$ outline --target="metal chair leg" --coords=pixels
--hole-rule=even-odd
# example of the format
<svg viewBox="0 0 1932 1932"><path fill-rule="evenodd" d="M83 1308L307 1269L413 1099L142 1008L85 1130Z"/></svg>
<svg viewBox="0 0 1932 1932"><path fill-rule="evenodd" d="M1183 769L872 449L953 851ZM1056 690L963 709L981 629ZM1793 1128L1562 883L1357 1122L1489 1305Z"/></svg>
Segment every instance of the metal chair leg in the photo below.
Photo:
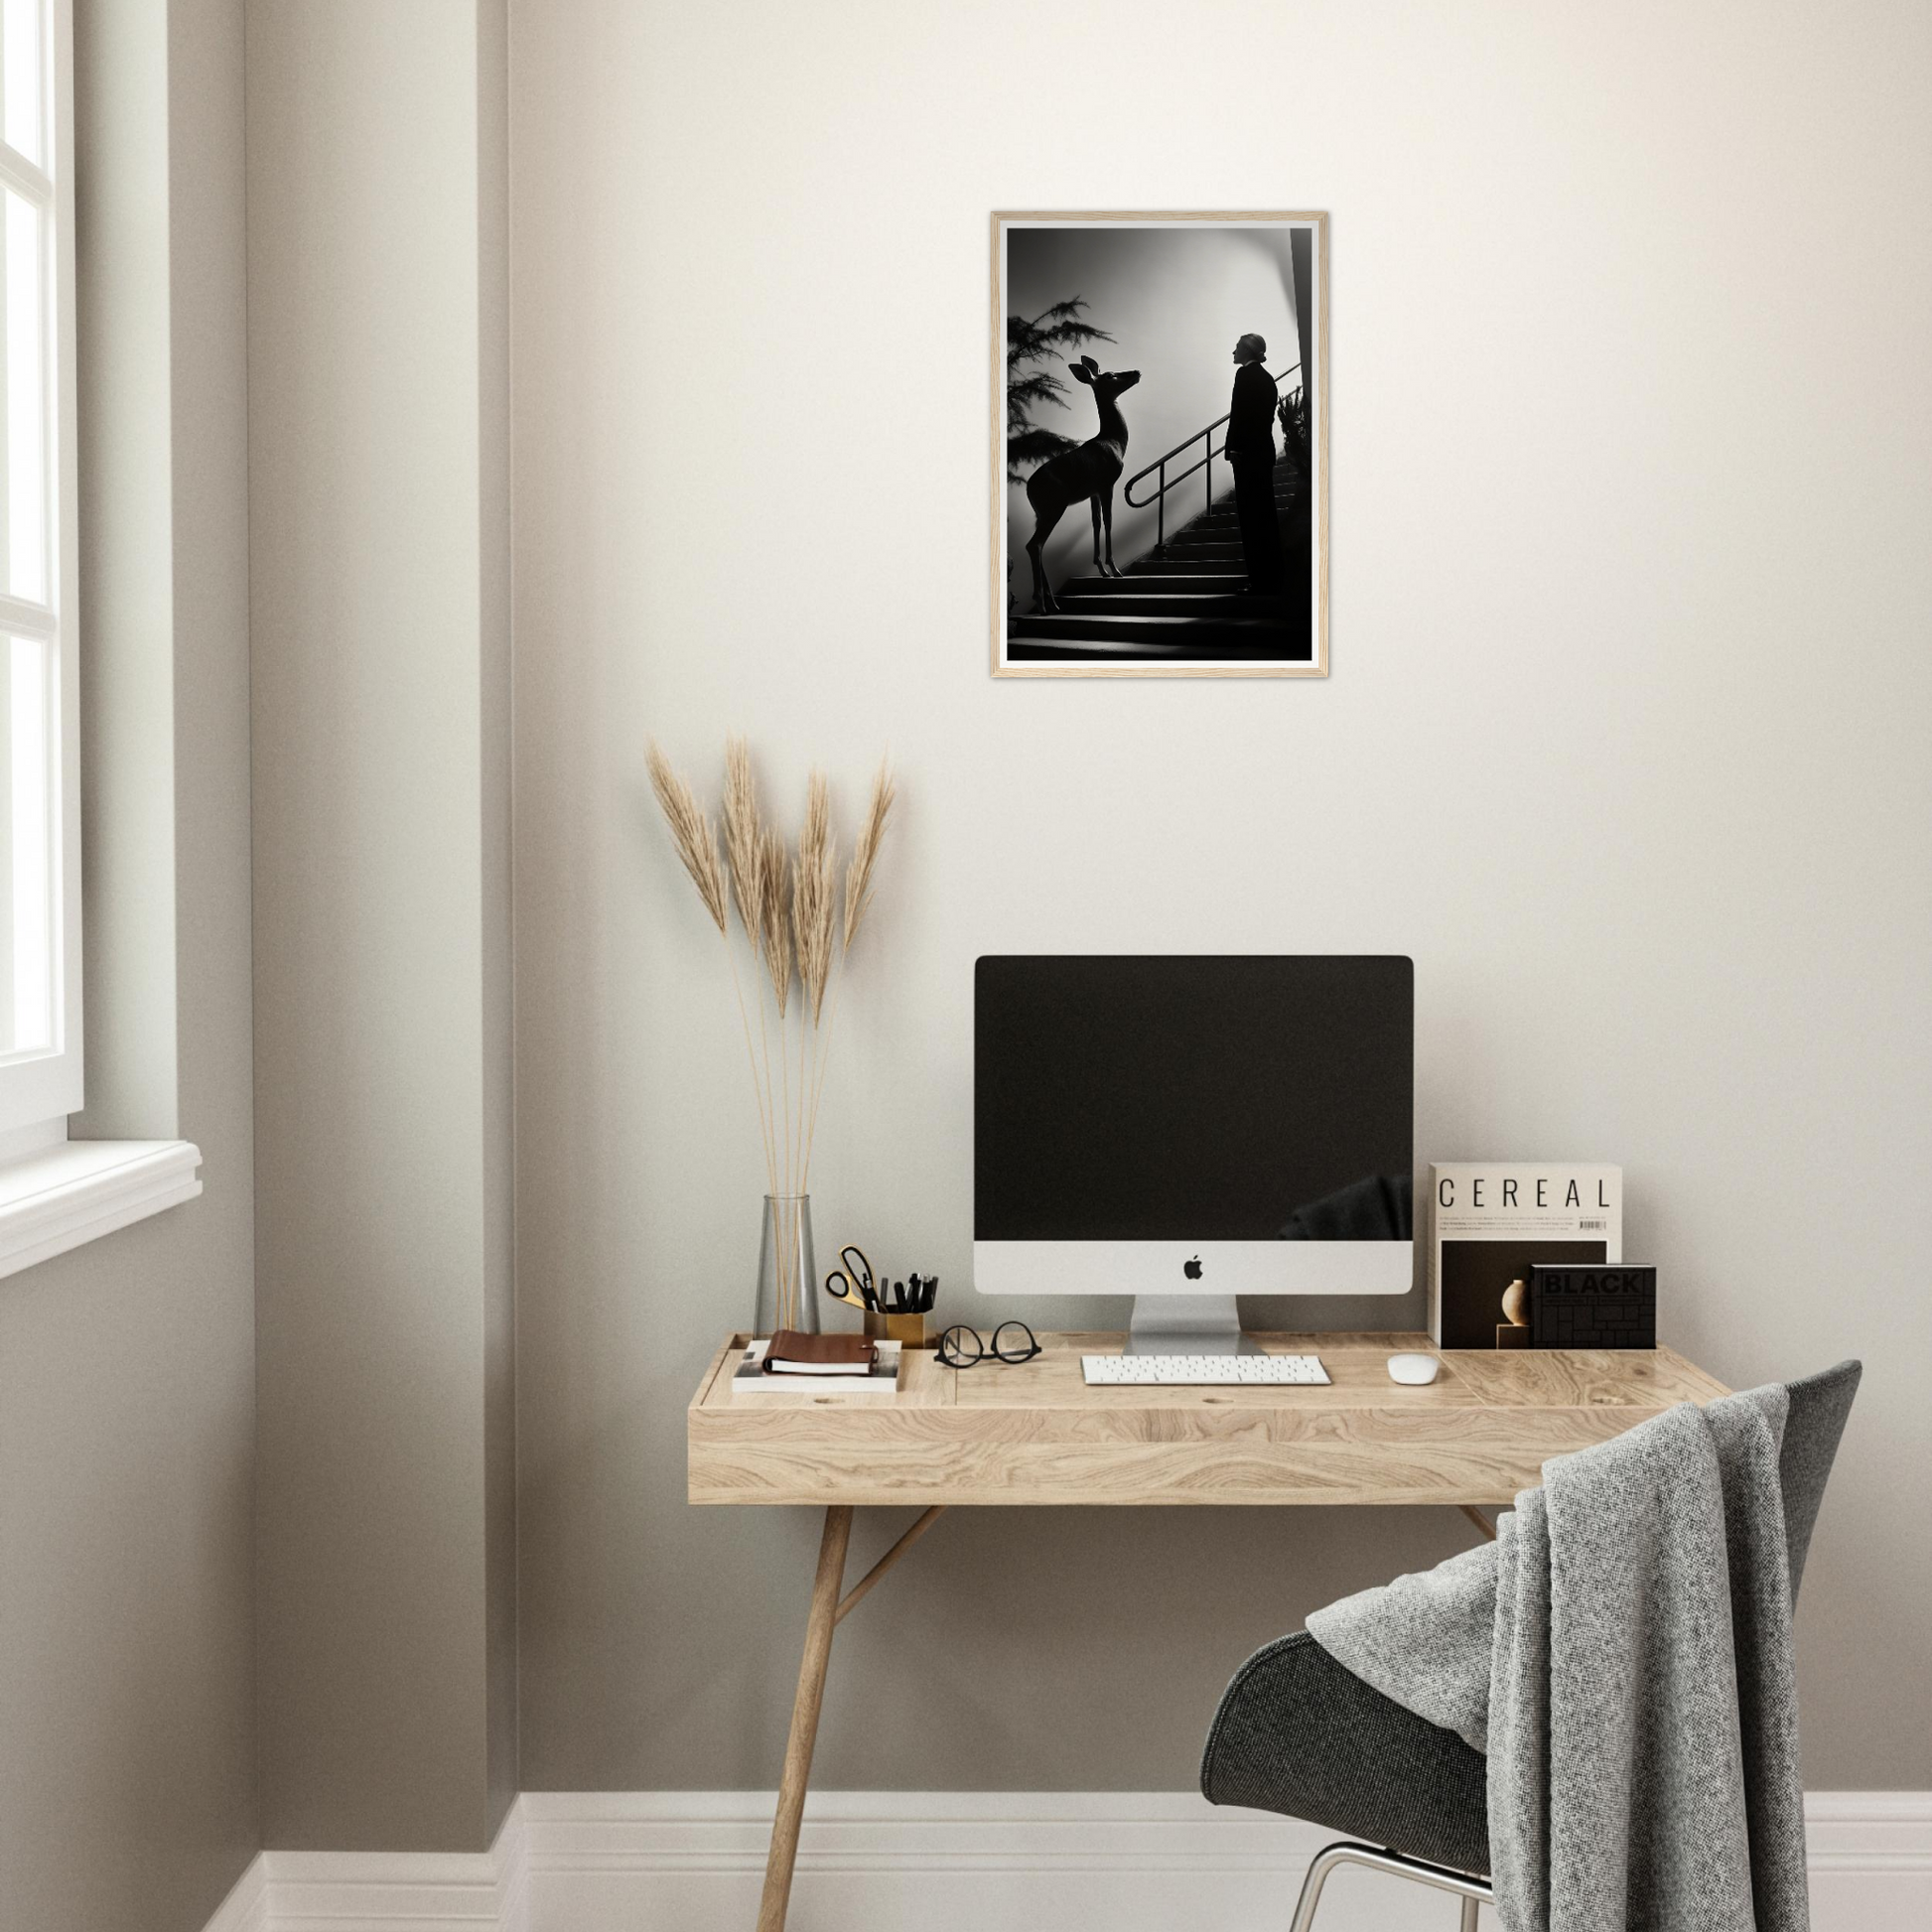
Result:
<svg viewBox="0 0 1932 1932"><path fill-rule="evenodd" d="M1324 1849L1312 1862L1306 1876L1290 1932L1310 1932L1326 1878L1335 1865L1346 1861L1343 1856L1350 1848L1339 1845Z"/></svg>
<svg viewBox="0 0 1932 1932"><path fill-rule="evenodd" d="M1388 1851L1353 1842L1339 1842L1318 1853L1307 1873L1290 1932L1310 1932L1325 1881L1335 1867L1344 1863L1358 1864L1449 1892L1461 1898L1461 1932L1476 1932L1479 1903L1493 1899L1493 1888L1487 1880Z"/></svg>

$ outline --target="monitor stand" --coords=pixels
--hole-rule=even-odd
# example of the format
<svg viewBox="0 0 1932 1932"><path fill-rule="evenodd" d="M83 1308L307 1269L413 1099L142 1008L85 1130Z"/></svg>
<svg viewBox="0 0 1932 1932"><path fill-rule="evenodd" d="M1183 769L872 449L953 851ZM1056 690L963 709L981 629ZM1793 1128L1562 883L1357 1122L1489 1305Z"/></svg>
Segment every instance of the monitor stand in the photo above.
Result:
<svg viewBox="0 0 1932 1932"><path fill-rule="evenodd" d="M1258 1345L1242 1333L1234 1295L1136 1295L1124 1352L1130 1354L1259 1354Z"/></svg>

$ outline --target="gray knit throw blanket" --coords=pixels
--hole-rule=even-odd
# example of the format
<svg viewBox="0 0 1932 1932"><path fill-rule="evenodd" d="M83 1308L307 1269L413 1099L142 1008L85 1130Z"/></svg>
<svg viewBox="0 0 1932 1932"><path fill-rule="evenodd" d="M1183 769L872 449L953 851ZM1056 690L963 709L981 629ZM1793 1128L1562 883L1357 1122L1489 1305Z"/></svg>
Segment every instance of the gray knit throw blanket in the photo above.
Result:
<svg viewBox="0 0 1932 1932"><path fill-rule="evenodd" d="M1686 1403L1600 1446L1545 1463L1543 1488L1522 1493L1492 1544L1315 1611L1307 1628L1335 1659L1397 1702L1488 1753L1487 1803L1496 1902L1505 1932L1809 1932L1789 1573L1777 1460L1788 1401L1776 1385L1696 1407Z"/></svg>

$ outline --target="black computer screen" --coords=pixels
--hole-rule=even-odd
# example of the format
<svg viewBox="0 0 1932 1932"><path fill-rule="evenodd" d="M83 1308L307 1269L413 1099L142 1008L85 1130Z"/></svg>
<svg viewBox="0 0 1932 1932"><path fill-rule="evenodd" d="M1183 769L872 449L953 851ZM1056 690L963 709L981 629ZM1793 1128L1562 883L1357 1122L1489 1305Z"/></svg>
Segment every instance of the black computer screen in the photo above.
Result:
<svg viewBox="0 0 1932 1932"><path fill-rule="evenodd" d="M1410 1238L1413 1099L1413 963L1405 956L986 956L977 961L975 1011L975 1239L986 1241L1389 1240Z"/></svg>

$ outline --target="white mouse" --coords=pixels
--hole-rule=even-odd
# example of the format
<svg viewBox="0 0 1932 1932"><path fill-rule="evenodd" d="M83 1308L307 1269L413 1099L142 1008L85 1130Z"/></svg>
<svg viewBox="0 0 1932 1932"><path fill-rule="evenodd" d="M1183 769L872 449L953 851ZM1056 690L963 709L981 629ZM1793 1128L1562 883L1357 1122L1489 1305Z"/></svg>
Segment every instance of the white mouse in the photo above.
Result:
<svg viewBox="0 0 1932 1932"><path fill-rule="evenodd" d="M1433 1354L1407 1352L1390 1355L1387 1362L1387 1369L1392 1381L1406 1385L1425 1385L1436 1381L1441 1366L1440 1359Z"/></svg>

